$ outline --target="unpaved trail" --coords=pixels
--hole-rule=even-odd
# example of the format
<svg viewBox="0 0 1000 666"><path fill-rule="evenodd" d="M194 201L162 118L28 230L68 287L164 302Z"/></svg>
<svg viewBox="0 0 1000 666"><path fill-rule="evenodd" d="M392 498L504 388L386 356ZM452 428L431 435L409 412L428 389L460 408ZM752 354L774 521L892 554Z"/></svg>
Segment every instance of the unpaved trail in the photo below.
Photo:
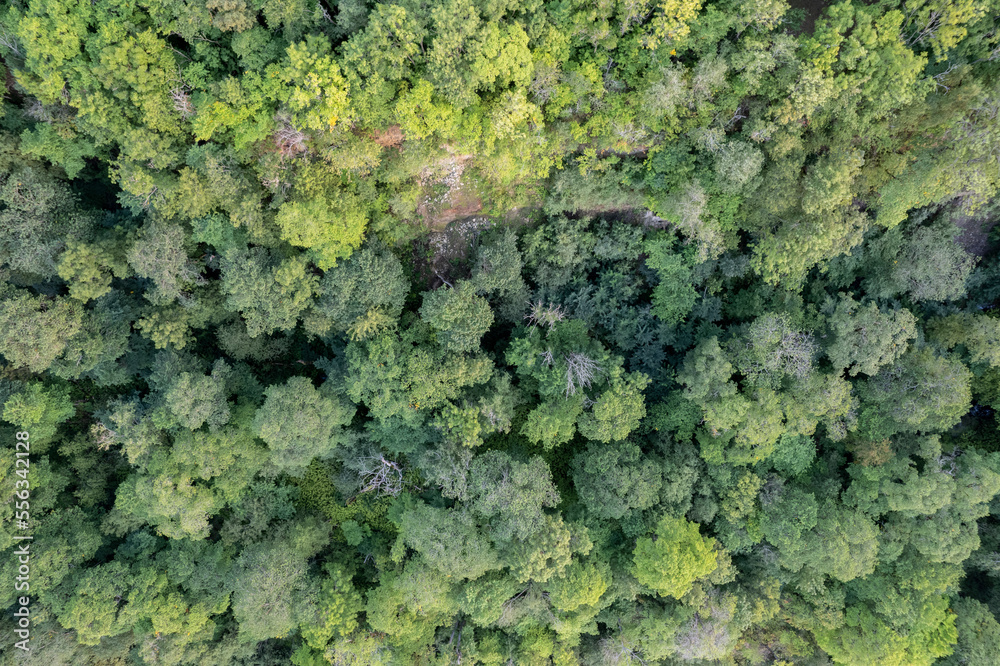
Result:
<svg viewBox="0 0 1000 666"><path fill-rule="evenodd" d="M990 230L1000 221L993 216L985 217L978 215L967 215L956 212L952 217L954 224L961 229L961 233L956 236L955 241L969 253L981 257L987 253L990 246L988 238Z"/></svg>

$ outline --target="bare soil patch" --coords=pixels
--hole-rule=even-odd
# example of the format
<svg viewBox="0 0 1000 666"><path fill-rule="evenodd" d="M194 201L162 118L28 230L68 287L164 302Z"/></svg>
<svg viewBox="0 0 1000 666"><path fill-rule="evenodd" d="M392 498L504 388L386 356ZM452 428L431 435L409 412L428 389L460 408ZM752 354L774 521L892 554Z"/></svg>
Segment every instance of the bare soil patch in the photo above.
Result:
<svg viewBox="0 0 1000 666"><path fill-rule="evenodd" d="M455 155L442 160L424 170L419 179L423 192L417 211L422 217L427 227L432 231L443 231L453 222L470 216L482 210L483 206L481 198L475 190L463 177L468 162L472 159L473 155Z"/></svg>
<svg viewBox="0 0 1000 666"><path fill-rule="evenodd" d="M413 243L413 258L419 281L428 289L436 289L446 284L454 284L455 280L466 279L471 275L471 261L472 251L481 233L495 224L497 220L481 215L461 218L447 223L444 228L430 232Z"/></svg>
<svg viewBox="0 0 1000 666"><path fill-rule="evenodd" d="M372 140L376 143L385 148L396 148L400 147L405 137L399 125L393 125L383 130L375 131L371 136Z"/></svg>

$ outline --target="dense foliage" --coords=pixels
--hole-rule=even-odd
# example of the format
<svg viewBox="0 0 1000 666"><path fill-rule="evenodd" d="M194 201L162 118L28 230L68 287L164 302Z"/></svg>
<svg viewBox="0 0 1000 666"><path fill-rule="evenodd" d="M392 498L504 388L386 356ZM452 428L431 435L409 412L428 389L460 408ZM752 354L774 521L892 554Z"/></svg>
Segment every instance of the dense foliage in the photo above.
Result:
<svg viewBox="0 0 1000 666"><path fill-rule="evenodd" d="M1000 308L1000 253L981 227L1000 213L1000 0L855 0L793 9L783 0L399 0L378 4L357 0L8 0L0 16L0 52L5 88L0 125L0 607L0 665L463 665L844 664L1000 664ZM32 652L15 649L16 502L30 488ZM30 471L15 463L16 432L30 433Z"/></svg>

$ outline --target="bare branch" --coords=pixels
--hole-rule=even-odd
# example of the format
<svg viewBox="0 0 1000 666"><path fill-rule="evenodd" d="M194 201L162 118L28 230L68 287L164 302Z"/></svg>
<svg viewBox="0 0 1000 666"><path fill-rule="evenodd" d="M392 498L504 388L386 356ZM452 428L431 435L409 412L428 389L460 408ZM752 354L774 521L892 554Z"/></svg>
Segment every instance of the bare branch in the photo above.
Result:
<svg viewBox="0 0 1000 666"><path fill-rule="evenodd" d="M395 496L401 492L403 484L403 473L400 465L387 459L381 455L365 456L360 459L360 465L359 474L362 486L362 493L374 490L377 494Z"/></svg>
<svg viewBox="0 0 1000 666"><path fill-rule="evenodd" d="M296 155L307 151L306 141L307 137L305 133L298 129L287 114L283 113L279 113L275 117L278 127L272 137L279 152L282 157L292 157Z"/></svg>
<svg viewBox="0 0 1000 666"><path fill-rule="evenodd" d="M601 371L600 366L586 355L574 352L565 356L567 366L565 395L568 397L576 394L578 390L589 388L594 379Z"/></svg>
<svg viewBox="0 0 1000 666"><path fill-rule="evenodd" d="M531 327L544 325L551 329L559 322L564 320L565 314L561 306L550 303L546 306L540 301L531 304L531 309L524 317L529 323Z"/></svg>
<svg viewBox="0 0 1000 666"><path fill-rule="evenodd" d="M0 46L4 47L19 58L24 58L24 54L22 52L15 36L4 28L0 27Z"/></svg>

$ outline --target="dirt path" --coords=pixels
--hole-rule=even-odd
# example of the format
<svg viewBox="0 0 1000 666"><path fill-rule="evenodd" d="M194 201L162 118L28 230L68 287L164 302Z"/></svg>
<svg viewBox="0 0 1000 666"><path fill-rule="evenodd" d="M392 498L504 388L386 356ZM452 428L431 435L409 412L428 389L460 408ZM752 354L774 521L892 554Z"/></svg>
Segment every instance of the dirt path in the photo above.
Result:
<svg viewBox="0 0 1000 666"><path fill-rule="evenodd" d="M805 17L797 34L811 34L814 29L816 21L824 8L833 3L829 0L790 0L789 5L791 8L804 10Z"/></svg>
<svg viewBox="0 0 1000 666"><path fill-rule="evenodd" d="M990 246L988 238L990 230L1000 221L991 217L973 216L957 213L953 215L952 220L962 231L956 238L956 242L969 253L981 257L986 254Z"/></svg>

